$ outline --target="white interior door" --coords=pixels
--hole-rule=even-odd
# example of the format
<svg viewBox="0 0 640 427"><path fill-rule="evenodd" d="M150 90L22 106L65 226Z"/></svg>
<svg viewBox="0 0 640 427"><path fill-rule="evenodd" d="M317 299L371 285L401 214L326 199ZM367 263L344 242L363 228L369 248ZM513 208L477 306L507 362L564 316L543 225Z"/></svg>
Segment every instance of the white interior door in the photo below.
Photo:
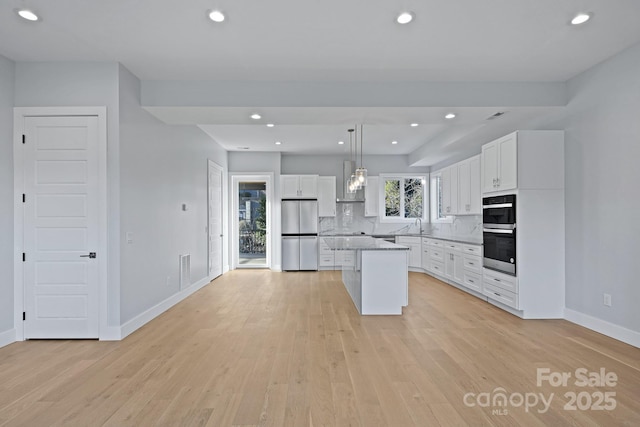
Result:
<svg viewBox="0 0 640 427"><path fill-rule="evenodd" d="M221 275L223 271L223 235L222 212L222 168L210 160L208 161L208 201L209 205L208 210L209 220L208 218L209 242L209 277L212 279Z"/></svg>
<svg viewBox="0 0 640 427"><path fill-rule="evenodd" d="M24 303L25 315L24 330L25 338L99 338L99 278L97 257L107 255L96 252L99 245L99 181L98 118L94 116L66 117L26 117L24 122L25 140L23 156L24 186Z"/></svg>

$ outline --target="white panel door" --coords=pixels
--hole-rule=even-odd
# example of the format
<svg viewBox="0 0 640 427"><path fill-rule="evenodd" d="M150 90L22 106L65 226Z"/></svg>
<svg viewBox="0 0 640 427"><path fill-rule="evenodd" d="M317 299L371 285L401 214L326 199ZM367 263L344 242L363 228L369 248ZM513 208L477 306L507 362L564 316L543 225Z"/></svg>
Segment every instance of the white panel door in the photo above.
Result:
<svg viewBox="0 0 640 427"><path fill-rule="evenodd" d="M209 159L208 164L208 216L209 268L209 277L212 279L221 275L223 271L223 235L222 212L222 168Z"/></svg>
<svg viewBox="0 0 640 427"><path fill-rule="evenodd" d="M96 252L99 244L98 118L94 116L72 117L25 117L24 172L25 193L24 214L24 245L25 251L24 274L25 339L34 338L99 338L99 284L97 256L107 256Z"/></svg>

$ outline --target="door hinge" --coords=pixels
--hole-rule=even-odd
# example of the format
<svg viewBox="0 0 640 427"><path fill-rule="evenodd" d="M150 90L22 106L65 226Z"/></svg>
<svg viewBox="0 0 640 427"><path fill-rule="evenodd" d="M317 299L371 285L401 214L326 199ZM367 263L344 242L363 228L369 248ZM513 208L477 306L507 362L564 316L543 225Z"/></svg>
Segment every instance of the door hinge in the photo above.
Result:
<svg viewBox="0 0 640 427"><path fill-rule="evenodd" d="M23 203L26 203L26 194L23 193L22 198Z"/></svg>
<svg viewBox="0 0 640 427"><path fill-rule="evenodd" d="M22 137L22 143L25 144L26 144L26 135L23 134Z"/></svg>
<svg viewBox="0 0 640 427"><path fill-rule="evenodd" d="M26 253L22 253L22 259L24 263L26 260Z"/></svg>
<svg viewBox="0 0 640 427"><path fill-rule="evenodd" d="M26 312L23 312L23 321L27 320L26 319Z"/></svg>

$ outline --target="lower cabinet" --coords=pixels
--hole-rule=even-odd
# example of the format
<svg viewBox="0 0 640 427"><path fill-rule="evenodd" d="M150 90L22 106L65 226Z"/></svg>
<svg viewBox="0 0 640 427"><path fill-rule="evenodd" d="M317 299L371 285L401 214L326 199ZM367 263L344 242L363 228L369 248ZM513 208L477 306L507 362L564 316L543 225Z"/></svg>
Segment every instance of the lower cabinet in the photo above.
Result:
<svg viewBox="0 0 640 427"><path fill-rule="evenodd" d="M335 251L330 248L326 241L333 241L333 237L322 237L322 235L319 239L319 260L318 265L320 270L333 270L335 267Z"/></svg>
<svg viewBox="0 0 640 427"><path fill-rule="evenodd" d="M422 269L422 251L421 238L413 236L396 236L396 243L405 246L409 247L409 251L408 266L411 268L415 268Z"/></svg>
<svg viewBox="0 0 640 427"><path fill-rule="evenodd" d="M518 278L485 268L483 271L483 294L492 299L515 309L519 309L518 286Z"/></svg>

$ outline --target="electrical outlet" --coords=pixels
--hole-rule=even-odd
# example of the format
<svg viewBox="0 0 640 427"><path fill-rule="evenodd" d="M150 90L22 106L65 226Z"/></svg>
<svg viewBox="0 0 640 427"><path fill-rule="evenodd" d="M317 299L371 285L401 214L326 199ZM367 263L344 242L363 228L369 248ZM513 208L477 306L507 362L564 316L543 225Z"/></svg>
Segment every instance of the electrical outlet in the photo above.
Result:
<svg viewBox="0 0 640 427"><path fill-rule="evenodd" d="M612 306L612 302L611 295L606 293L604 293L603 296L603 304L606 306L610 307Z"/></svg>

